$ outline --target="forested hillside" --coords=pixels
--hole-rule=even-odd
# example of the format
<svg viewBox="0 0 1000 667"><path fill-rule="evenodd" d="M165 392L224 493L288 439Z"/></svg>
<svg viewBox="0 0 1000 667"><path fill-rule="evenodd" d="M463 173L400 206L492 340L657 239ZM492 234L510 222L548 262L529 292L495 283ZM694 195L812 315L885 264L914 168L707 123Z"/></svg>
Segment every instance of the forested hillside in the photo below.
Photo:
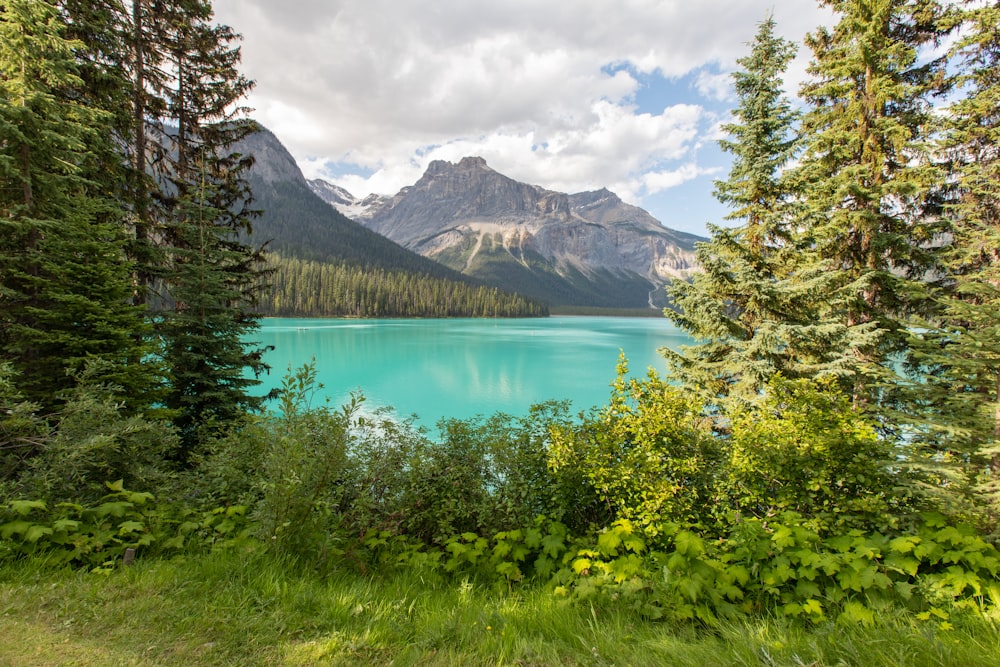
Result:
<svg viewBox="0 0 1000 667"><path fill-rule="evenodd" d="M349 317L372 318L414 317L536 317L549 315L544 304L492 287L471 284L415 273L339 263L335 264L269 255L270 264L276 270L269 278L269 287L260 301L261 312L268 315L287 317Z"/></svg>
<svg viewBox="0 0 1000 667"><path fill-rule="evenodd" d="M258 244L267 243L269 250L287 256L316 262L343 263L418 273L444 279L467 281L461 274L409 251L386 238L350 220L328 205L311 190L292 157L268 129L257 126L256 131L243 138L234 148L253 159L255 164L246 175L254 198L253 205L260 212L253 225L251 239Z"/></svg>

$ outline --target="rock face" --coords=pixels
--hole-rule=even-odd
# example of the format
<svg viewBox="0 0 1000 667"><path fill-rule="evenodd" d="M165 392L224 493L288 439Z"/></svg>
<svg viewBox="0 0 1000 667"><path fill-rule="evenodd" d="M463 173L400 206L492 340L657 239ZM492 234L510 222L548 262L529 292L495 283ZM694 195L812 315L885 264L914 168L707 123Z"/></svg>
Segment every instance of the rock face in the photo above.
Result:
<svg viewBox="0 0 1000 667"><path fill-rule="evenodd" d="M518 290L553 302L583 305L656 305L651 298L667 280L686 277L697 269L693 245L702 238L666 228L644 210L627 204L607 189L569 195L514 181L490 168L481 157L467 157L456 163L433 161L419 181L391 197L367 201L363 207L352 195L323 196L343 213L405 247L470 275L489 279L506 278ZM330 184L310 184L317 193Z"/></svg>
<svg viewBox="0 0 1000 667"><path fill-rule="evenodd" d="M235 148L238 152L254 156L254 162L251 173L262 182L270 184L301 181L303 177L300 170L293 157L270 131L262 127L257 131L244 138Z"/></svg>

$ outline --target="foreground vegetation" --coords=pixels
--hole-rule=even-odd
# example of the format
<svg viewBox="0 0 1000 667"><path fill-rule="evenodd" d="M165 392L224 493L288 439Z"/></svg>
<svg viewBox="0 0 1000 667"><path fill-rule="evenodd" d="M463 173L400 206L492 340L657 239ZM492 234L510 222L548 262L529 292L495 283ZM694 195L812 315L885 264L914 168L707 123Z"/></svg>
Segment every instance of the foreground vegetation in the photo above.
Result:
<svg viewBox="0 0 1000 667"><path fill-rule="evenodd" d="M361 396L345 406L315 405L314 370L307 365L285 377L280 413L249 419L211 440L192 471L167 464L154 451L171 449L169 425L128 417L96 387L70 401L62 424L18 479L5 485L6 506L0 513L0 605L10 630L0 642L0 655L13 664L59 663L64 658L99 664L328 664L411 662L438 664L812 664L994 664L1000 653L1000 552L959 516L943 514L893 462L895 456L833 387L803 382L776 382L762 404L727 414L728 433L721 437L692 398L653 375L630 379L624 361L607 407L572 418L562 404L537 405L529 416L443 421L438 439L389 415L363 413Z"/></svg>
<svg viewBox="0 0 1000 667"><path fill-rule="evenodd" d="M633 612L611 606L567 604L539 588L501 590L465 581L446 581L403 571L319 576L260 552L228 551L177 560L142 561L104 576L53 569L43 560L0 569L0 612L5 630L0 635L0 663L15 666L86 664L101 665L352 665L356 664L493 665L852 665L995 665L1000 648L997 626L973 617L959 617L948 631L895 612L880 615L870 626L825 623L807 630L797 623L774 618L736 619L707 631L684 625L651 624Z"/></svg>

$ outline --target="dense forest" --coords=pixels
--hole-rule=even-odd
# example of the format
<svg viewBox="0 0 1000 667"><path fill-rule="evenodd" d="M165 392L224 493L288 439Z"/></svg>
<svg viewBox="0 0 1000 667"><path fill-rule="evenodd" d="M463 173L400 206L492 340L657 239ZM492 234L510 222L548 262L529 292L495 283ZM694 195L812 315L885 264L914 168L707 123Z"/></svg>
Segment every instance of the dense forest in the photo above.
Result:
<svg viewBox="0 0 1000 667"><path fill-rule="evenodd" d="M549 315L544 304L496 288L413 273L376 268L326 263L268 255L275 271L268 279L269 284L259 303L260 313L283 317L351 317L374 318L410 317L536 317Z"/></svg>
<svg viewBox="0 0 1000 667"><path fill-rule="evenodd" d="M331 290L358 290L360 308L408 307L404 300L439 283L284 259L278 272L245 240L254 214L247 159L231 148L255 128L239 105L251 85L240 73L236 32L215 24L206 0L13 0L0 4L0 496L0 573L27 571L42 581L62 565L113 575L121 561L202 563L214 581L249 580L248 558L275 580L248 592L247 613L269 606L289 576L378 578L408 572L415 601L427 590L487 590L517 602L530 593L585 610L592 628L624 613L623 628L659 620L676 629L724 633L738 619L801 629L803 656L845 628L872 628L869 639L909 632L911 652L884 662L931 662L965 638L977 664L995 664L1000 603L1000 275L1000 5L928 0L821 0L836 20L804 37L811 60L797 103L783 92L782 77L796 50L766 17L733 77L738 102L720 143L734 161L715 193L732 213L697 250L703 273L668 287L674 308L664 313L699 342L667 355L667 377L632 378L624 358L605 407L574 416L561 404L536 405L528 415L442 421L437 437L382 412L366 413L361 395L340 407L318 402L314 366L290 369L271 412L248 393L264 352L251 341L269 281L276 311ZM283 640L338 631L305 611L310 623L280 630ZM510 662L538 662L531 646L511 647ZM294 604L311 611L325 603L303 592ZM500 294L472 291L483 309ZM500 628L500 612L479 627Z"/></svg>

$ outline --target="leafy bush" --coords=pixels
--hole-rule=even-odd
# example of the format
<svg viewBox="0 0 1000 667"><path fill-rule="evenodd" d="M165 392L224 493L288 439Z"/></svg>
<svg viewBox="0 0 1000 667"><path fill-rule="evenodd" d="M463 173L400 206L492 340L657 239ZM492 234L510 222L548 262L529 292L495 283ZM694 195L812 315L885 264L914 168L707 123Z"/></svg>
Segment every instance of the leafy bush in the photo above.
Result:
<svg viewBox="0 0 1000 667"><path fill-rule="evenodd" d="M345 503L345 524L355 535L385 531L441 546L456 533L493 534L531 524L535 517L543 513L556 519L573 518L585 514L593 503L572 478L552 473L548 467L549 431L553 423L568 423L566 404L554 402L533 406L528 416L519 419L501 413L488 418L452 419L439 422L440 439L434 440L408 422L378 413L358 419L352 428L349 453L351 491Z"/></svg>
<svg viewBox="0 0 1000 667"><path fill-rule="evenodd" d="M616 604L630 607L650 618L718 624L719 620L743 614L770 614L813 622L828 621L871 624L879 607L909 608L919 619L947 625L951 612L970 610L1000 619L1000 553L968 527L950 525L942 515L925 514L914 531L904 534L865 533L857 529L825 537L807 527L802 516L789 511L769 522L749 518L736 525L724 539L711 540L673 524L666 526L660 542L666 548L652 549L630 522L620 520L599 534L593 543L564 557L565 567L556 574L557 593L593 604Z"/></svg>
<svg viewBox="0 0 1000 667"><path fill-rule="evenodd" d="M558 425L553 431L550 463L556 472L578 474L607 507L612 517L633 522L648 535L655 536L666 522L701 524L708 521L715 505L715 477L723 459L723 449L711 430L711 422L703 416L700 402L659 378L651 368L645 381L627 377L627 362L621 358L609 405L577 426Z"/></svg>
<svg viewBox="0 0 1000 667"><path fill-rule="evenodd" d="M121 479L126 487L137 491L152 491L167 486L170 472L164 456L176 443L176 434L168 424L135 414L128 414L111 387L81 382L56 416L53 432L37 444L34 455L25 463L12 494L23 497L43 499L51 503L96 501L106 493L105 481Z"/></svg>
<svg viewBox="0 0 1000 667"><path fill-rule="evenodd" d="M356 396L346 405L335 409L326 404L314 407L311 403L321 386L316 382L315 361L285 375L281 392L281 413L247 418L231 426L227 432L205 444L203 452L195 458L195 467L186 477L183 490L184 500L203 512L216 507L246 506L258 536L277 551L314 562L324 561L337 552L338 529L345 506L351 475L347 454L351 438L351 429L364 398Z"/></svg>
<svg viewBox="0 0 1000 667"><path fill-rule="evenodd" d="M175 505L157 503L152 493L131 491L119 480L105 485L109 493L92 503L61 502L51 505L42 500L13 500L0 509L0 560L28 556L45 556L55 563L92 568L103 572L120 562L126 549L133 548L140 556L146 552L157 554L230 546L246 538L248 530L244 507L219 508L200 513Z"/></svg>
<svg viewBox="0 0 1000 667"><path fill-rule="evenodd" d="M799 380L791 381L776 377L770 382L764 395L754 405L737 407L728 415L731 435L726 444L728 458L721 497L728 499L731 507L741 516L772 517L789 510L798 513L809 524L824 534L830 531L842 532L854 528L884 530L897 526L909 511L901 471L893 469L892 448L877 436L872 424L860 413L852 409L848 398L839 391L832 382Z"/></svg>

